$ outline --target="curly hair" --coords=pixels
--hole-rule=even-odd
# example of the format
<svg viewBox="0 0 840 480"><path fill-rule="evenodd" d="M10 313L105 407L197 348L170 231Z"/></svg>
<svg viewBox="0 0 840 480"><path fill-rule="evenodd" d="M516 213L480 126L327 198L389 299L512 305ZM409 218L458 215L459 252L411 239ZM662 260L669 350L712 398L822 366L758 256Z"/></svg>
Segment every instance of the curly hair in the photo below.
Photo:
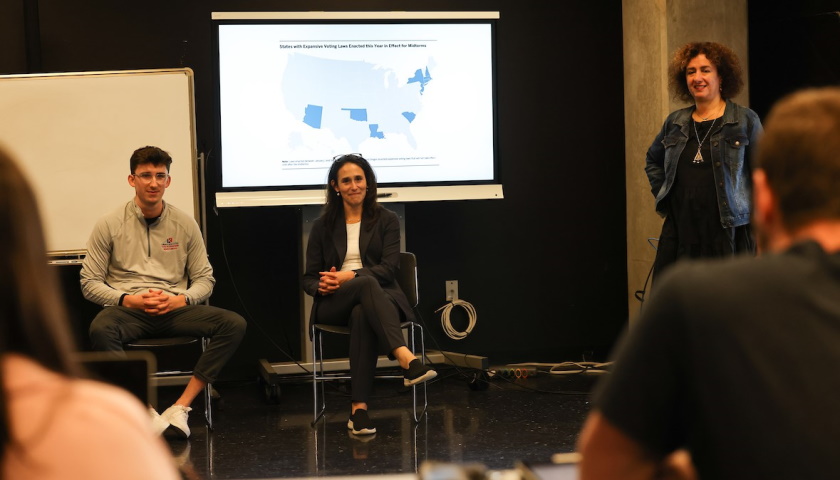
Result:
<svg viewBox="0 0 840 480"><path fill-rule="evenodd" d="M713 42L693 42L685 45L676 51L670 63L668 71L669 86L675 98L688 102L694 101L686 81L686 69L689 62L702 53L715 67L721 80L721 96L725 99L730 99L739 93L743 86L743 74L739 59L733 50L724 45Z"/></svg>

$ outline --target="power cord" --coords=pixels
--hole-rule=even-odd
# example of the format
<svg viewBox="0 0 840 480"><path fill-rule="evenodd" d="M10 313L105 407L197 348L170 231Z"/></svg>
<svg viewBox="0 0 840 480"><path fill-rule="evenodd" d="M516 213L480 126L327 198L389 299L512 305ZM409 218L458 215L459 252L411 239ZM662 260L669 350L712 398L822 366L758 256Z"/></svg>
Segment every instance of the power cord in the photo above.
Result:
<svg viewBox="0 0 840 480"><path fill-rule="evenodd" d="M472 304L466 301L459 299L455 299L434 311L437 313L443 310L441 317L441 324L444 331L449 337L456 340L460 340L466 338L471 332L475 326L477 321L477 314ZM450 312L455 305L463 308L467 313L469 320L468 326L464 331L460 331L453 327L450 320Z"/></svg>
<svg viewBox="0 0 840 480"><path fill-rule="evenodd" d="M312 372L303 365L289 353L291 346L287 333L284 328L280 330L287 345L288 350L280 346L268 333L266 329L249 311L241 295L227 255L227 251L226 244L224 239L225 235L223 219L216 207L214 207L214 215L218 218L223 259L235 294L245 314L244 316L249 320L249 324L257 327L261 332L266 340L291 361L299 367L302 373L311 374Z"/></svg>
<svg viewBox="0 0 840 480"><path fill-rule="evenodd" d="M640 313L645 301L648 287L648 285L651 279L654 267L655 261L651 266L647 275L642 289L635 291L634 296L640 303ZM654 245L653 241L659 242L659 238L653 237L649 237L647 240L648 244L655 250L658 250L658 244Z"/></svg>
<svg viewBox="0 0 840 480"><path fill-rule="evenodd" d="M477 371L466 371L472 369L459 367L453 356L467 358L469 354L452 355L452 352L445 352L436 338L431 334L427 323L420 312L419 308L415 308L414 312L416 316L416 320L423 328L424 333L429 332L428 337L437 349L440 354L445 358L448 363L440 364L454 369L457 375L467 380L470 384L470 388L476 390L483 390L491 386L498 388L498 386L490 383L487 371L481 370ZM443 378L439 376L431 382L435 382ZM426 361L432 363L427 355Z"/></svg>
<svg viewBox="0 0 840 480"><path fill-rule="evenodd" d="M569 395L571 396L586 395L590 395L591 391L563 390L548 390L531 386L531 385L519 382L517 378L510 378L502 376L497 376L493 377L501 380L509 385L508 386L527 391L543 394ZM501 389L504 387L493 385Z"/></svg>
<svg viewBox="0 0 840 480"><path fill-rule="evenodd" d="M547 368L547 373L554 375L562 375L588 373L596 374L608 372L608 368L612 365L612 362L601 362L583 361L579 362L573 361L567 361L559 363L524 363L512 364L509 366L530 366L538 369L543 368Z"/></svg>
<svg viewBox="0 0 840 480"><path fill-rule="evenodd" d="M589 391L546 390L519 383L516 378L507 378L491 370L475 372L469 372L465 369L458 366L452 357L451 352L445 352L434 336L428 335L429 339L449 363L439 365L444 368L451 368L456 374L441 374L430 383L439 381L456 375L468 380L470 384L470 388L474 390L484 390L490 387L500 390L505 388L489 380L493 379L500 380L513 387L537 393L567 395L589 395ZM533 363L511 364L513 366L556 367L575 364L583 366L586 371L578 369L569 373L601 373L600 368L605 368L611 364L606 363L584 362L564 362L557 364L543 364ZM424 327L424 333L429 329L418 308L414 310L417 322ZM441 307L438 311L445 308Z"/></svg>

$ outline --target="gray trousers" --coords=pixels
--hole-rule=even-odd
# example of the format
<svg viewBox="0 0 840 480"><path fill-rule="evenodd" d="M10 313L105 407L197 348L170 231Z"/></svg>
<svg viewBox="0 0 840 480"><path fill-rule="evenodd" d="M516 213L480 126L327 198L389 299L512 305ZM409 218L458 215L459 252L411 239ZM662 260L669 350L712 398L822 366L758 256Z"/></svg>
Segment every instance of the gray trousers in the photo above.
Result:
<svg viewBox="0 0 840 480"><path fill-rule="evenodd" d="M346 282L333 294L319 298L316 313L317 318L309 320L318 323L350 327L350 340L349 357L352 395L352 401L367 403L372 391L378 354L389 353L398 347L406 345L400 328L401 312L395 301L383 290L376 279L371 276L360 276Z"/></svg>
<svg viewBox="0 0 840 480"><path fill-rule="evenodd" d="M245 334L246 322L238 313L208 305L195 305L182 307L163 315L151 316L141 310L118 306L105 307L93 320L89 329L89 333L93 349L103 351L122 352L124 344L144 338L161 338L184 336L208 337L210 341L193 369L193 375L202 381L213 383L218 377L221 370L235 352Z"/></svg>

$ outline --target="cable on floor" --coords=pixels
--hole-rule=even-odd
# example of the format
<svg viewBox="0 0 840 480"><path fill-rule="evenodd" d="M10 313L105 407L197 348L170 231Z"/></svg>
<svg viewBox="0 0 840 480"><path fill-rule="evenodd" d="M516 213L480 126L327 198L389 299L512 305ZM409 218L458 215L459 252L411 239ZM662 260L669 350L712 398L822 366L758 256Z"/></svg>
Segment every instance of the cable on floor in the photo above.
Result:
<svg viewBox="0 0 840 480"><path fill-rule="evenodd" d="M600 362L582 361L580 362L569 361L558 363L522 363L508 364L507 367L532 367L537 370L546 369L548 374L555 375L583 374L581 373L595 374L608 373L609 369L612 365L612 362Z"/></svg>

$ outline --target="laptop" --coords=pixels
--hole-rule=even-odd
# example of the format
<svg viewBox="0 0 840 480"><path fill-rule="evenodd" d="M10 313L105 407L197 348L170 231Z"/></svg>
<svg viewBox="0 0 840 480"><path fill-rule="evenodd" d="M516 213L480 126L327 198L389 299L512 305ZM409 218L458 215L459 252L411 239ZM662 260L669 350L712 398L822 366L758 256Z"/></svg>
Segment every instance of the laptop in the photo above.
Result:
<svg viewBox="0 0 840 480"><path fill-rule="evenodd" d="M149 379L151 374L156 371L156 361L154 355L147 351L126 351L124 357L119 358L110 352L76 352L75 357L84 367L93 379L108 383L124 389L132 394L145 405L157 405L157 389L151 385Z"/></svg>
<svg viewBox="0 0 840 480"><path fill-rule="evenodd" d="M576 480L578 477L578 469L579 455L576 453L567 453L563 454L555 454L550 461L540 462L516 461L516 468L522 480Z"/></svg>

